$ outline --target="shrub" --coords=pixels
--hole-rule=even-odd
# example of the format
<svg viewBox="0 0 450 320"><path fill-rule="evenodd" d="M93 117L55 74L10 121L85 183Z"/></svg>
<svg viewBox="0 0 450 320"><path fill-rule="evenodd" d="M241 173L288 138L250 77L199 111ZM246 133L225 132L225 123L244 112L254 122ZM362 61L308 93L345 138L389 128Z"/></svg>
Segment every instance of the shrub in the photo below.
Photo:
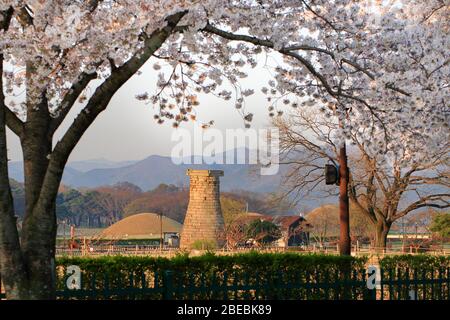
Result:
<svg viewBox="0 0 450 320"><path fill-rule="evenodd" d="M436 270L450 268L450 256L435 256L422 254L420 255L408 255L386 256L380 260L380 267L387 270L392 269L398 271L415 270L426 270L430 269Z"/></svg>
<svg viewBox="0 0 450 320"><path fill-rule="evenodd" d="M192 245L192 249L201 250L213 250L217 248L217 246L215 242L211 240L196 240Z"/></svg>
<svg viewBox="0 0 450 320"><path fill-rule="evenodd" d="M168 291L152 289L147 292L138 292L131 294L130 291L112 294L105 289L129 287L137 288L141 287L162 288L172 287L173 297L179 299L249 299L262 298L307 299L342 298L355 299L367 293L363 284L357 287L335 286L322 286L325 282L342 281L351 277L356 281L364 282L364 273L366 258L345 257L326 255L287 253L262 253L253 252L228 256L217 256L211 253L196 257L185 255L179 255L171 259L158 257L126 257L122 256L91 258L61 258L57 259L58 271L58 280L57 284L59 291L64 288L66 268L70 265L78 265L82 271L82 289L95 289L108 298L158 299L163 297ZM288 284L311 283L311 287L294 288ZM242 289L243 285L253 289ZM225 285L229 287L226 291Z"/></svg>
<svg viewBox="0 0 450 320"><path fill-rule="evenodd" d="M450 214L448 213L442 213L434 216L433 218L431 228L430 226L431 231L437 233L440 237L445 238L450 238Z"/></svg>
<svg viewBox="0 0 450 320"><path fill-rule="evenodd" d="M435 256L420 254L422 255L411 255L387 256L380 260L380 266L382 270L382 279L392 285L385 287L383 291L386 297L393 299L409 299L412 291L417 297L424 300L429 299L446 299L450 298L449 293L450 293L448 281L450 277L450 256Z"/></svg>

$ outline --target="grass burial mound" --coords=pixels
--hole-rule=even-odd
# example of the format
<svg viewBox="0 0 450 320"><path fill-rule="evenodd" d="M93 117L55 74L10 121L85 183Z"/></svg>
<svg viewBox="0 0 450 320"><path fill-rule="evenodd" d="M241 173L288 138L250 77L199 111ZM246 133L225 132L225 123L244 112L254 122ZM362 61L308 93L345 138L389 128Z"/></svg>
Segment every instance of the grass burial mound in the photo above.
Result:
<svg viewBox="0 0 450 320"><path fill-rule="evenodd" d="M101 233L100 237L104 239L155 239L160 237L161 232L160 215L155 213L142 213L138 214L135 214L117 222L106 229ZM167 217L163 216L162 221L162 229L163 233L180 233L183 225L176 221Z"/></svg>

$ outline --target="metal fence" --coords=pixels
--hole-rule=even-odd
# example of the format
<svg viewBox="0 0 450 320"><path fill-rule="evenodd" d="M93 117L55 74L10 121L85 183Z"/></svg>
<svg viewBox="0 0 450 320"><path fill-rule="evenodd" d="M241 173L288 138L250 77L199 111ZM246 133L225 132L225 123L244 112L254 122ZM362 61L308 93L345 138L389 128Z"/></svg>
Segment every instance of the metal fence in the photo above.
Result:
<svg viewBox="0 0 450 320"><path fill-rule="evenodd" d="M174 272L168 270L161 273L155 272L143 272L139 275L133 274L117 277L106 275L98 276L94 275L82 277L79 289L69 289L66 284L70 279L66 276L58 282L57 299L102 300L140 300L145 299L210 300L324 300L450 300L450 268L435 270L381 270L379 279L374 289L369 289L368 284L370 275L365 272L346 274L339 272L332 274L327 273L319 275L306 273L301 276L280 273L274 275L227 273L212 273L197 275ZM0 293L0 298L5 298L4 293Z"/></svg>
<svg viewBox="0 0 450 320"><path fill-rule="evenodd" d="M364 300L368 299L391 300L450 300L450 268L438 270L407 270L403 271L389 270L381 270L379 281L374 289L368 289L369 276L366 272L346 274L337 271L333 274L326 273L322 274L273 274L269 275L240 273L213 273L197 275L181 273L170 271L147 273L143 272L138 276L131 274L126 277L112 277L105 275L99 278L94 276L84 279L80 290L70 290L66 287L58 292L58 297L62 299L191 299L255 300L278 299L313 300Z"/></svg>

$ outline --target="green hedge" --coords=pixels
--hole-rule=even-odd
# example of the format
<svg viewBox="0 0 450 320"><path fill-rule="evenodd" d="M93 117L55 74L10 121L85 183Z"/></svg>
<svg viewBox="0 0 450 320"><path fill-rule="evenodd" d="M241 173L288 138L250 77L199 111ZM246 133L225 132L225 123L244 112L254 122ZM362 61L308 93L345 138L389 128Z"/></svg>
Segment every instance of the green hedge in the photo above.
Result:
<svg viewBox="0 0 450 320"><path fill-rule="evenodd" d="M95 258L57 258L58 269L57 286L61 297L83 299L285 299L368 299L374 292L367 291L366 276L367 259L363 257L357 258L315 254L283 253L264 253L253 252L228 256L215 255L211 253L196 257L180 255L170 259L159 257L143 257L107 256ZM423 255L384 256L380 261L384 284L382 292L384 299L409 299L412 289L419 299L448 299L450 293L448 281L450 277L450 257ZM69 265L78 265L82 272L82 291L65 291L66 271Z"/></svg>
<svg viewBox="0 0 450 320"><path fill-rule="evenodd" d="M380 267L387 270L392 269L403 271L416 269L421 270L434 270L445 269L450 267L450 256L435 256L422 254L420 255L408 255L386 256L380 260Z"/></svg>
<svg viewBox="0 0 450 320"><path fill-rule="evenodd" d="M352 299L361 298L368 292L364 287L364 277L366 258L345 257L326 255L287 253L262 253L252 252L227 256L217 256L211 253L196 257L180 255L170 259L159 257L128 257L120 256L89 258L61 258L57 259L58 273L57 285L59 290L64 289L66 268L70 265L78 265L82 271L82 285L85 290L102 291L95 293L106 298L158 299L167 294L168 285L172 296L177 299L260 299L274 298L291 299ZM110 293L111 288L125 288L134 288L151 287L164 288L164 290L137 291L131 294L129 289ZM300 288L294 285L300 283L308 283L312 285ZM232 289L224 290L225 284ZM351 279L346 286L341 284Z"/></svg>
<svg viewBox="0 0 450 320"><path fill-rule="evenodd" d="M450 277L450 256L435 256L422 254L420 255L410 255L388 256L385 257L380 260L380 266L383 271L383 278L392 280L411 279L417 279L421 280L426 279L433 279L446 278Z"/></svg>
<svg viewBox="0 0 450 320"><path fill-rule="evenodd" d="M387 256L380 260L380 266L382 270L382 278L392 285L384 287L383 294L390 299L409 299L412 289L417 299L425 300L430 299L450 299L450 256L435 256L422 254L424 255L411 255Z"/></svg>

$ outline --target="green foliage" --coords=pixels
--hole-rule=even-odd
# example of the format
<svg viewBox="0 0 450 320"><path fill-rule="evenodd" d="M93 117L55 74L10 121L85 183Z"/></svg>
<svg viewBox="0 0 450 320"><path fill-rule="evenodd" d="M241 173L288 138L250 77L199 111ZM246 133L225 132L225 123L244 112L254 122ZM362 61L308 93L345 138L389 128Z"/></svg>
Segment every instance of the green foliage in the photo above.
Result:
<svg viewBox="0 0 450 320"><path fill-rule="evenodd" d="M450 256L435 256L429 255L422 254L418 255L398 255L386 256L380 260L380 267L387 270L391 269L404 271L407 269L412 270L416 269L421 271L424 270L436 270L450 268Z"/></svg>
<svg viewBox="0 0 450 320"><path fill-rule="evenodd" d="M448 285L445 285L445 279L450 278L450 256L435 256L422 254L420 255L409 255L387 256L380 260L380 266L382 270L382 278L386 281L398 284L392 286L389 290L385 288L385 294L392 299L409 299L409 291L413 289L417 297L423 300L430 299L449 299ZM412 280L420 281L417 285L412 285Z"/></svg>
<svg viewBox="0 0 450 320"><path fill-rule="evenodd" d="M244 213L246 209L246 205L244 201L243 200L235 199L231 197L222 195L220 198L221 207L225 225L228 225L233 221L240 215Z"/></svg>
<svg viewBox="0 0 450 320"><path fill-rule="evenodd" d="M434 216L432 222L430 229L431 231L436 233L441 237L446 238L450 238L450 214L448 213L442 213Z"/></svg>
<svg viewBox="0 0 450 320"><path fill-rule="evenodd" d="M212 250L217 248L217 246L215 242L214 241L202 240L196 240L192 245L192 249L203 250Z"/></svg>
<svg viewBox="0 0 450 320"><path fill-rule="evenodd" d="M122 218L123 210L126 205L137 197L141 195L142 192L139 187L129 183L122 182L111 186L105 186L86 190L82 192L75 189L68 189L58 194L56 201L56 212L59 219L65 219L68 223L76 225L78 227L101 227L108 226L116 222Z"/></svg>
<svg viewBox="0 0 450 320"><path fill-rule="evenodd" d="M291 253L265 253L252 252L227 256L217 256L212 253L190 258L187 254L177 256L173 258L151 257L126 257L122 256L91 258L58 258L57 263L58 269L57 286L61 291L64 287L66 268L70 265L78 265L82 271L82 283L83 289L89 289L94 287L98 290L104 290L105 277L109 279L109 288L123 287L131 284L136 288L143 286L154 287L163 287L167 270L172 271L171 284L177 288L184 288L185 290L175 290L175 299L223 299L225 293L228 298L238 299L255 297L264 298L295 298L322 299L336 295L350 298L366 294L365 286L360 286L351 291L343 286L337 287L330 287L312 290L307 288L295 289L275 289L279 283L297 283L302 282L321 283L333 281L342 281L351 274L356 276L355 280L363 281L362 276L367 259L363 258ZM230 286L258 284L262 286L258 292L220 292L220 287L226 284ZM140 292L140 296L129 295L124 298L143 299L157 299L163 297L163 293L153 292L145 294ZM205 288L199 291L188 291L193 287Z"/></svg>
<svg viewBox="0 0 450 320"><path fill-rule="evenodd" d="M126 205L123 210L124 217L128 217L132 215L145 212L158 213L162 213L166 216L178 222L183 223L187 209L189 198L189 194L187 190L179 188L173 185L160 184L158 187L153 190L144 193Z"/></svg>
<svg viewBox="0 0 450 320"><path fill-rule="evenodd" d="M273 223L269 221L262 220L256 219L249 224L246 228L246 234L248 238L252 238L261 243L267 244L273 242L281 237L281 232L279 227Z"/></svg>

